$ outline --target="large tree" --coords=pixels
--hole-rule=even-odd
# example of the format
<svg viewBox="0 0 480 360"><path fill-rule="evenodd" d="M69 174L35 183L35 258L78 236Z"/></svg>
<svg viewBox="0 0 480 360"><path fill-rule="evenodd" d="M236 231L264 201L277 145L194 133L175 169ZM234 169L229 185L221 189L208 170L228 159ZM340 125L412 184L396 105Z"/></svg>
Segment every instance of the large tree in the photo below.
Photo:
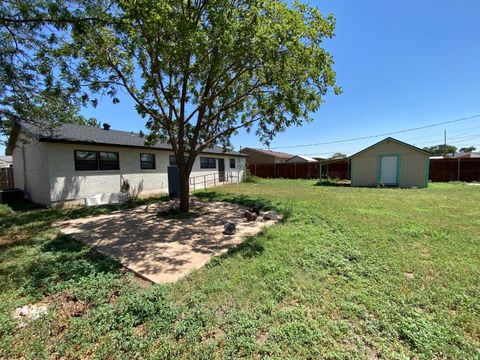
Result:
<svg viewBox="0 0 480 360"><path fill-rule="evenodd" d="M97 24L98 18L85 18L86 11L99 13L103 12L94 0L82 0L78 1L62 0L51 1L47 0L7 0L0 2L0 140L2 135L8 135L14 121L28 122L43 127L53 126L59 123L68 122L96 125L95 119L87 119L80 115L80 109L91 99L81 86L73 77L69 78L65 75L72 75L73 71L62 71L70 66L67 58L58 56L57 52L63 45L72 28L80 32L82 27L91 26Z"/></svg>
<svg viewBox="0 0 480 360"><path fill-rule="evenodd" d="M123 0L117 2L105 16L103 25L73 31L70 43L64 47L64 54L70 54L78 70L79 81L88 81L95 85L92 90L107 89L111 95L122 88L132 97L138 112L146 120L147 140L151 143L161 140L170 142L176 157L180 178L180 211L189 212L189 177L195 158L205 149L214 145L230 146L230 137L242 128L254 132L266 144L277 134L292 125L300 126L304 121L311 121L310 114L319 108L327 91L341 92L335 83L332 57L323 47L324 39L333 37L335 22L332 14L324 18L317 8L298 3L291 5L279 0L239 0L235 1L205 0L139 0L135 1Z"/></svg>

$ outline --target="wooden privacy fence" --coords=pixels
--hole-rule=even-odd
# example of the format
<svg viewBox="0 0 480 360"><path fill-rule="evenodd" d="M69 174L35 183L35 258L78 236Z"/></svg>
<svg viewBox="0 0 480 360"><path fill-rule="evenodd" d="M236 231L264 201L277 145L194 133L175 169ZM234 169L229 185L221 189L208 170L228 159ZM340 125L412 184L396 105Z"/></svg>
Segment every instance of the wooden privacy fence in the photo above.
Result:
<svg viewBox="0 0 480 360"><path fill-rule="evenodd" d="M339 179L343 180L346 179L350 179L350 161L347 159L343 159L339 160L329 161L321 163L321 178Z"/></svg>
<svg viewBox="0 0 480 360"><path fill-rule="evenodd" d="M0 168L0 190L10 189L14 189L13 176L13 168L9 167L10 168Z"/></svg>
<svg viewBox="0 0 480 360"><path fill-rule="evenodd" d="M429 179L434 182L463 181L467 182L480 181L480 158L468 158L464 159L430 159L430 168Z"/></svg>
<svg viewBox="0 0 480 360"><path fill-rule="evenodd" d="M348 159L328 162L321 163L303 163L291 164L287 163L277 164L270 163L266 164L253 164L249 165L249 169L252 175L254 175L265 178L283 178L298 179L327 178L346 180L350 180L350 163ZM462 181L469 182L476 181L480 181L480 158L470 158L466 159L430 159L429 180L435 182Z"/></svg>
<svg viewBox="0 0 480 360"><path fill-rule="evenodd" d="M276 164L272 163L265 164L250 164L248 167L251 174L259 177L266 178L277 178L300 179L315 179L319 178L319 171L320 167L318 163L280 163Z"/></svg>

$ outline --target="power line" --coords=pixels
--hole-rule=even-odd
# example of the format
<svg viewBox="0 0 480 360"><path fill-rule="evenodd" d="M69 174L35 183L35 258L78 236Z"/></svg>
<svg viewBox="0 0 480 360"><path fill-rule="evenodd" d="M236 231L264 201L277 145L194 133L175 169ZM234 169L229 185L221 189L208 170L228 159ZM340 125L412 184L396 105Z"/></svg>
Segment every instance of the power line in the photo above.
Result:
<svg viewBox="0 0 480 360"><path fill-rule="evenodd" d="M332 144L348 142L362 140L384 136L393 135L408 132L439 126L458 122L468 120L475 118L480 117L480 114L471 116L457 119L443 122L439 123L431 124L419 127L402 130L391 132L379 134L360 137L348 139L338 140L326 142L317 143L313 144L305 144L285 146L273 147L269 149L281 149L294 148L307 147Z"/></svg>

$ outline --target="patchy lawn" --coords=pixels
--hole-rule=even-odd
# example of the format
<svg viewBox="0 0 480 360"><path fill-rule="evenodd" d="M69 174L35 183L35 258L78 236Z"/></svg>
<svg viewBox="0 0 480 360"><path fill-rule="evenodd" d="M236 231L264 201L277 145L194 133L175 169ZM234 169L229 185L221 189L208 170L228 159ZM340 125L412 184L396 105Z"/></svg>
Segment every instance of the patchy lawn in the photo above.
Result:
<svg viewBox="0 0 480 360"><path fill-rule="evenodd" d="M480 187L457 184L434 184L428 189L409 190L393 189L364 189L316 185L315 181L262 180L257 183L230 186L196 194L207 200L228 200L248 204L255 200L267 208L274 208L286 214L284 222L265 231L224 256L214 258L204 270L195 272L177 284L148 286L121 270L117 263L59 235L49 224L67 216L75 217L111 211L110 207L70 211L0 208L0 358L86 357L105 358L208 358L231 357L366 358L479 358L480 351ZM10 315L16 307L33 303L48 304L50 310L47 316L18 330Z"/></svg>

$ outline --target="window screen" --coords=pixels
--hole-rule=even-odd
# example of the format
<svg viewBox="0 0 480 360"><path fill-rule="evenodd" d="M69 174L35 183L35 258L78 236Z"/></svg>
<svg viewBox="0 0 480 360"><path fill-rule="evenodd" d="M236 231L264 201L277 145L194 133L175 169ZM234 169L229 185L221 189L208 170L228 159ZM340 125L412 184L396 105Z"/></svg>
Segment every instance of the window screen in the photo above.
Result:
<svg viewBox="0 0 480 360"><path fill-rule="evenodd" d="M176 166L177 164L175 155L170 155L169 158L169 165L172 166ZM185 162L188 162L189 158L188 156L185 156Z"/></svg>
<svg viewBox="0 0 480 360"><path fill-rule="evenodd" d="M230 158L230 168L235 169L236 167L236 162L235 158Z"/></svg>
<svg viewBox="0 0 480 360"><path fill-rule="evenodd" d="M118 170L119 168L119 153L117 152L99 152L99 169L102 170Z"/></svg>
<svg viewBox="0 0 480 360"><path fill-rule="evenodd" d="M79 171L88 170L119 170L119 152L100 152L94 151L76 150L74 151L75 163L75 170Z"/></svg>
<svg viewBox="0 0 480 360"><path fill-rule="evenodd" d="M208 169L212 168L215 169L216 167L216 160L215 158L207 157L200 157L200 168L204 169Z"/></svg>
<svg viewBox="0 0 480 360"><path fill-rule="evenodd" d="M76 150L75 152L74 150L75 158L75 170L97 170L98 168L97 157L97 152L93 151L84 151Z"/></svg>
<svg viewBox="0 0 480 360"><path fill-rule="evenodd" d="M140 153L140 159L141 169L155 169L155 155L153 154L142 153L141 155Z"/></svg>

